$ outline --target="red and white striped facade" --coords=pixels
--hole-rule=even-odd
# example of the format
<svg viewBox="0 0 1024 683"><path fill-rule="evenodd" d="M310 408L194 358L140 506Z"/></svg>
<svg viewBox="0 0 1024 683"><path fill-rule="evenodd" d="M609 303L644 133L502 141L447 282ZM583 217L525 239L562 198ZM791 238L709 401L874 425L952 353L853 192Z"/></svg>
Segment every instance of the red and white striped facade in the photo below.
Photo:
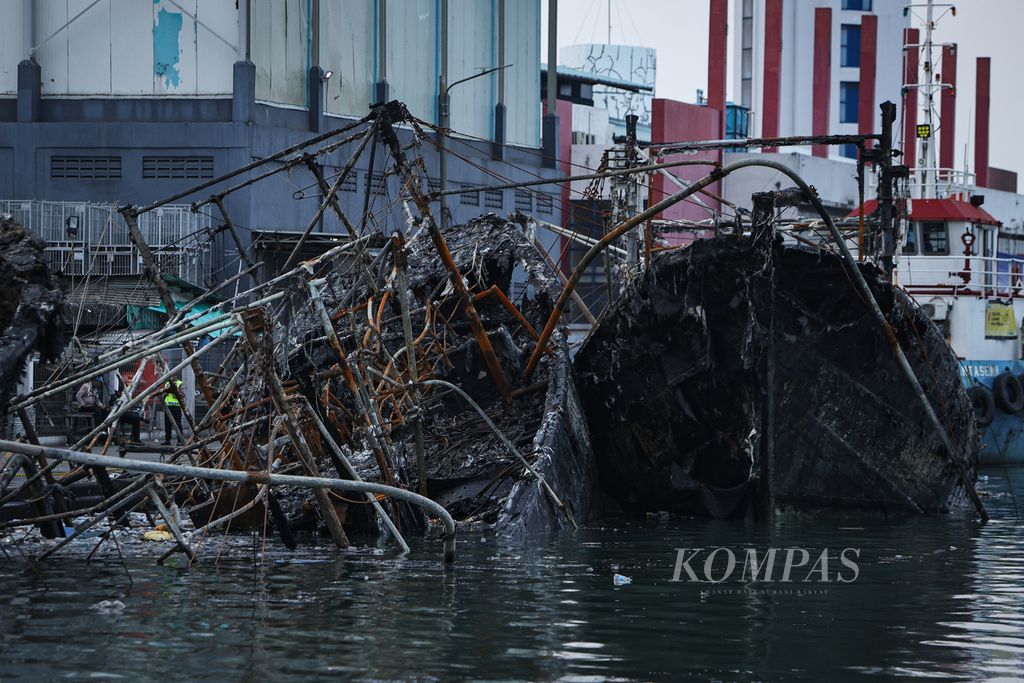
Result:
<svg viewBox="0 0 1024 683"><path fill-rule="evenodd" d="M731 27L734 35L732 61L734 102L751 109L750 132L752 136L783 136L809 133L848 134L871 132L877 127L878 105L887 100L900 102L902 88L904 31L911 23L903 14L903 4L886 0L874 0L871 11L844 9L845 0L734 0ZM843 25L860 27L859 66L842 66ZM843 121L840 110L843 82L859 83L856 122ZM818 147L813 152L838 156L838 150Z"/></svg>

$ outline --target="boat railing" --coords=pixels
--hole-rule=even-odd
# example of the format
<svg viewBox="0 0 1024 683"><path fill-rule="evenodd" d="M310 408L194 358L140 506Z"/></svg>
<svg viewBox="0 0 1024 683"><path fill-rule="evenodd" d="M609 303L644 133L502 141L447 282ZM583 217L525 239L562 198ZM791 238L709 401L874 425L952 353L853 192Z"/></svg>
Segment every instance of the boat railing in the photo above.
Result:
<svg viewBox="0 0 1024 683"><path fill-rule="evenodd" d="M912 290L930 291L941 290L956 294L968 294L986 297L1007 297L1024 296L1024 256L1011 258L999 257L942 255L936 256L904 256L899 259L898 274L900 284Z"/></svg>
<svg viewBox="0 0 1024 683"><path fill-rule="evenodd" d="M953 198L968 202L976 189L976 174L958 169L938 167L916 167L911 169L908 183L909 197L914 198ZM874 171L868 171L869 177L866 182L866 188L873 197L873 190L877 185L877 177Z"/></svg>

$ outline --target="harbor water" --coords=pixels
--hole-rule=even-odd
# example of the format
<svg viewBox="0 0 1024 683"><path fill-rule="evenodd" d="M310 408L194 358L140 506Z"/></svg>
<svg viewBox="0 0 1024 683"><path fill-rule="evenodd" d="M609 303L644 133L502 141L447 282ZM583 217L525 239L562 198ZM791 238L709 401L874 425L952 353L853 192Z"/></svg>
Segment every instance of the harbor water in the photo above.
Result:
<svg viewBox="0 0 1024 683"><path fill-rule="evenodd" d="M836 519L813 516L783 517L771 523L654 519L593 524L577 532L510 543L470 532L460 536L457 565L442 567L439 542L419 540L408 557L368 547L340 553L324 546L292 554L275 545L237 541L218 558L210 551L191 569L108 555L86 564L84 555L32 565L8 545L0 559L0 680L278 680L282 679L449 680L850 680L866 678L1012 679L1024 675L1024 532L1011 492L1024 493L1024 469L987 469L981 483L993 520L985 526L961 515L902 519ZM742 580L739 565L749 549L779 549L773 581ZM791 549L806 549L811 560L780 582L784 555ZM704 558L720 547L711 575L718 583L690 581L686 568L704 580ZM853 548L856 571L834 559ZM833 563L824 571L812 565L826 549ZM680 548L686 557L703 548L699 558L680 566ZM726 577L729 552L737 557L737 568Z"/></svg>

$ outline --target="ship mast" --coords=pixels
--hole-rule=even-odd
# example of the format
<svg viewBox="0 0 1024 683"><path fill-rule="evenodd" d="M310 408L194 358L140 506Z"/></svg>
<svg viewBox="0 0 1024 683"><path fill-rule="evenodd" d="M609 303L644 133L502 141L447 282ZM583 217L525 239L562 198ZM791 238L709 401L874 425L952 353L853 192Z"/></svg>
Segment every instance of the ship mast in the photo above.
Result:
<svg viewBox="0 0 1024 683"><path fill-rule="evenodd" d="M914 157L914 164L921 163L920 167L915 168L917 198L936 198L938 185L935 137L937 118L935 107L935 95L944 88L952 88L951 84L941 82L936 79L933 56L933 32L936 22L948 13L956 14L956 7L951 4L936 4L931 0L923 4L909 4L904 9L904 14L911 13L920 20L922 16L914 10L924 8L924 40L919 46L907 45L907 49L920 48L923 53L923 67L924 77L921 82L904 84L904 88L913 88L923 92L924 98L924 124L927 128L927 135L917 137L921 146L921 154ZM944 12L936 19L935 8L945 8ZM914 74L914 80L918 80L920 75ZM911 112L904 112L905 117Z"/></svg>
<svg viewBox="0 0 1024 683"><path fill-rule="evenodd" d="M928 85L925 90L925 124L928 125L929 136L922 139L922 156L924 163L924 167L921 180L921 186L924 198L934 198L936 157L935 146L932 142L932 137L934 129L934 71L932 57L932 34L934 23L934 6L932 0L927 3L924 47L925 55L924 65L925 81Z"/></svg>

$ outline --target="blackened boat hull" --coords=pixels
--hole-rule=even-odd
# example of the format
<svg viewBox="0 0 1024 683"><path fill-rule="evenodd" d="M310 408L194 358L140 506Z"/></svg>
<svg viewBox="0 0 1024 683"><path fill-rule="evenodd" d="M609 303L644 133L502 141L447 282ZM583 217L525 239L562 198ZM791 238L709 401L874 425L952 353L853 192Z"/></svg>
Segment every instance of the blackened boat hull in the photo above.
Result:
<svg viewBox="0 0 1024 683"><path fill-rule="evenodd" d="M569 350L564 333L560 332L551 340L554 352L549 358L548 383L541 426L537 431L533 445L537 458L532 467L544 478L578 523L586 522L595 500L597 474L588 427L572 372ZM571 524L563 511L557 508L537 479L521 479L514 484L504 501L494 528L496 533L504 535L517 535L569 528Z"/></svg>
<svg viewBox="0 0 1024 683"><path fill-rule="evenodd" d="M687 249L662 255L606 313L576 358L577 378L591 430L602 486L624 509L726 517L789 507L805 509L865 509L886 512L941 512L964 502L958 475L899 368L889 341L873 322L836 256L776 245L760 249L748 241L722 240L699 241ZM977 461L978 441L970 403L960 383L957 362L938 330L906 295L883 282L876 271L864 265L864 273L926 393L971 473Z"/></svg>

